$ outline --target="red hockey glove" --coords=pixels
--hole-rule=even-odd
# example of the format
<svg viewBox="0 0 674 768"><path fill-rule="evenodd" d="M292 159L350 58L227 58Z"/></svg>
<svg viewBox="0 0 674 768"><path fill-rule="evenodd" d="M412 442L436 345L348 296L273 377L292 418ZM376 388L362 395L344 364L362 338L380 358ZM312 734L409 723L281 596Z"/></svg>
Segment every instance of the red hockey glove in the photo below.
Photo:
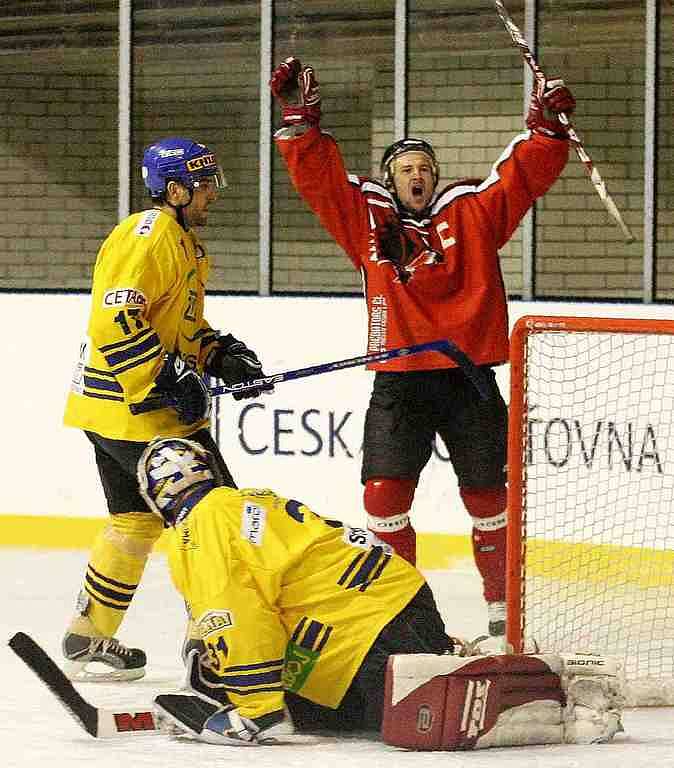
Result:
<svg viewBox="0 0 674 768"><path fill-rule="evenodd" d="M300 61L293 57L289 57L278 67L273 72L269 83L273 96L278 100L281 107L282 121L283 126L297 125L302 123L312 126L319 124L321 114L321 104L320 87L312 67L302 67Z"/></svg>
<svg viewBox="0 0 674 768"><path fill-rule="evenodd" d="M533 90L529 109L526 119L526 125L532 131L556 138L567 138L567 128L558 117L560 113L570 114L575 110L576 102L571 92L562 79L557 78L536 83Z"/></svg>
<svg viewBox="0 0 674 768"><path fill-rule="evenodd" d="M295 98L297 89L297 77L301 69L301 63L296 57L289 57L273 71L269 83L270 89L274 97L283 105L287 104L288 100Z"/></svg>

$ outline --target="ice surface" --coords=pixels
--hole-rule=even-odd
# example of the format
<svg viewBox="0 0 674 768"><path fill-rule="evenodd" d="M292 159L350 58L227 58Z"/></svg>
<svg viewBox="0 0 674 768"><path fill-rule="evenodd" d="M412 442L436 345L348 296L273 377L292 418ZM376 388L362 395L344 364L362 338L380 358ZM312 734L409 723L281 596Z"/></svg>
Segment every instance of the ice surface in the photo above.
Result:
<svg viewBox="0 0 674 768"><path fill-rule="evenodd" d="M78 552L1 549L0 572L3 596L0 623L0 664L2 687L0 698L0 767L13 768L28 766L107 768L180 768L209 765L236 768L304 768L312 762L321 768L413 768L500 768L504 766L536 768L674 768L674 708L626 711L623 718L626 732L610 744L594 746L558 746L497 749L463 753L436 752L413 753L386 746L372 736L350 737L299 737L293 745L251 748L215 746L171 740L162 735L135 736L126 740L104 741L91 738L75 723L47 689L4 644L17 630L29 633L60 663L60 639L72 609L88 553ZM183 680L179 653L184 619L183 605L170 585L164 558L154 557L120 631L120 640L145 648L149 658L148 675L134 683L79 684L79 690L94 704L146 709L157 693L177 689ZM451 634L471 637L484 632L486 613L480 596L479 583L470 562L458 569L426 573Z"/></svg>

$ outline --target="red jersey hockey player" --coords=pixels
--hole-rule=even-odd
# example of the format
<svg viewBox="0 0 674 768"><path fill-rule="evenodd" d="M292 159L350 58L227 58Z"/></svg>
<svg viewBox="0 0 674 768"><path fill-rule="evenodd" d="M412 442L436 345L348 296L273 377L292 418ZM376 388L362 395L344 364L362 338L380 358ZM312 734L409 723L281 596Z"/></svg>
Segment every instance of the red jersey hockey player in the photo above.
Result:
<svg viewBox="0 0 674 768"><path fill-rule="evenodd" d="M493 397L482 401L462 372L442 354L431 352L370 365L376 374L365 422L362 473L368 528L414 564L417 540L408 515L421 471L429 460L436 432L446 444L465 507L472 518L474 559L482 577L491 635L503 635L505 622L506 454L507 410L496 384L492 367L508 361L507 305L498 254L534 201L552 186L568 159L568 140L557 114L573 112L575 100L562 80L551 80L533 92L526 123L529 130L514 138L483 181L465 180L436 191L440 172L433 148L422 139L406 138L388 147L381 162L382 182L347 173L335 139L320 130L321 103L319 85L313 69L290 57L273 72L269 87L281 105L282 127L274 136L295 188L363 276L369 317L368 352L374 352L448 337L485 370L493 389Z"/></svg>

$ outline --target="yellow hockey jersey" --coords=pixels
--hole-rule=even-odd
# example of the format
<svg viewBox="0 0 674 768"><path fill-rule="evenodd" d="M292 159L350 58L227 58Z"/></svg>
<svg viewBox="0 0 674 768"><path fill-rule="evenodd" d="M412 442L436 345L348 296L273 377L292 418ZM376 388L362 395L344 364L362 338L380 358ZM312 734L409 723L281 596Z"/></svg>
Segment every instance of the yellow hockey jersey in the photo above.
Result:
<svg viewBox="0 0 674 768"><path fill-rule="evenodd" d="M145 442L157 436L187 436L207 423L181 424L174 409L169 408L138 415L131 415L128 404L143 401L153 388L155 379L161 369L165 352L175 352L193 368L203 372L203 362L217 336L203 318L205 285L210 265L204 249L193 230L186 231L169 215L155 208L126 217L109 235L99 251L94 271L87 337L82 341L63 418L66 425L89 430L108 438Z"/></svg>
<svg viewBox="0 0 674 768"><path fill-rule="evenodd" d="M382 628L407 605L425 581L419 571L364 529L348 527L337 521L324 519L296 500L281 498L269 490L220 488L210 491L169 534L169 566L173 582L187 602L204 639L211 664L231 700L244 716L257 717L282 709L284 690L293 691L317 704L337 708L365 656Z"/></svg>

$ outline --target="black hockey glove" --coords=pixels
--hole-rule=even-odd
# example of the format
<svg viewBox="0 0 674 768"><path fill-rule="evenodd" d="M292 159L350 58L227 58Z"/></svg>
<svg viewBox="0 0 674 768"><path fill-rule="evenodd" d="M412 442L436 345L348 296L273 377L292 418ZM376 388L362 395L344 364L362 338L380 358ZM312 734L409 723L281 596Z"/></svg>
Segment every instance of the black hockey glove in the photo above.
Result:
<svg viewBox="0 0 674 768"><path fill-rule="evenodd" d="M226 385L232 385L264 377L261 364L256 354L243 343L231 335L227 334L218 338L215 347L208 355L205 366L206 372L212 376L222 379ZM249 390L234 393L234 400L257 397L264 391L273 391L273 384L261 384L260 386Z"/></svg>
<svg viewBox="0 0 674 768"><path fill-rule="evenodd" d="M155 381L157 389L171 397L180 422L186 424L192 424L209 417L211 409L211 396L201 376L192 369L188 367L182 359L175 354L166 354L163 367Z"/></svg>

